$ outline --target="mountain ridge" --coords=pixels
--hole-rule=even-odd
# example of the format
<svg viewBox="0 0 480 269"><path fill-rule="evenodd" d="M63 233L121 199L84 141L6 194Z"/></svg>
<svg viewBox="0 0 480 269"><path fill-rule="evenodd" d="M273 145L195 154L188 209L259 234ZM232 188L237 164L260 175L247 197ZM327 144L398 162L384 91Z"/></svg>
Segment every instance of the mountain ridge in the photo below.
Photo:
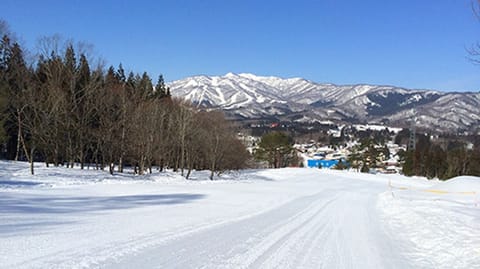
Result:
<svg viewBox="0 0 480 269"><path fill-rule="evenodd" d="M245 119L251 119L269 117L276 117L285 120L299 121L298 114L303 115L300 121L323 121L328 120L340 122L387 123L397 126L408 126L411 118L415 116L413 110L415 109L418 126L441 132L462 131L477 132L480 124L480 93L470 92L443 92L434 90L418 89L410 89L388 85L355 84L349 85L339 85L331 83L319 83L299 77L291 78L283 78L272 76L259 76L248 73L235 74L230 72L223 76L212 76L202 75L189 77L168 83L173 95L187 99L199 107L221 109L234 118Z"/></svg>

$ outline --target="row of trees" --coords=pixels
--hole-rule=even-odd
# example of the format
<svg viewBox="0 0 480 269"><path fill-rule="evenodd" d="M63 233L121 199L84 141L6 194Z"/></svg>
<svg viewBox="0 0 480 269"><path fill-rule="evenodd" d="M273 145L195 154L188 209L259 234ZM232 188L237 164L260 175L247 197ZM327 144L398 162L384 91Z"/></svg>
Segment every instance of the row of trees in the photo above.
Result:
<svg viewBox="0 0 480 269"><path fill-rule="evenodd" d="M458 141L451 141L444 143L433 143L428 136L419 136L415 150L407 151L402 153L403 165L403 174L410 176L415 175L430 178L448 179L456 176L467 175L471 175L480 176L480 148L476 147L468 148L465 143Z"/></svg>
<svg viewBox="0 0 480 269"><path fill-rule="evenodd" d="M127 75L121 65L116 69L112 67L105 70L100 66L92 66L85 52L69 43L61 47L58 39L44 39L43 48L34 64L27 64L22 47L5 34L0 43L0 109L1 121L0 136L3 156L13 160L29 160L33 174L33 161L44 161L55 166L65 164L70 167L79 162L82 169L87 165L93 165L98 169L108 168L110 174L116 170L122 172L126 165L133 166L137 174L142 174L156 166L161 170L167 167L179 171L188 178L192 169L210 169L213 177L214 172L242 168L249 156L243 145L235 136L231 126L220 112L198 111L184 101L172 98L161 75L154 86L147 72L141 75L131 72Z"/></svg>
<svg viewBox="0 0 480 269"><path fill-rule="evenodd" d="M403 173L408 176L423 176L429 178L449 179L456 176L469 175L480 176L480 146L472 144L468 147L466 142L450 137L443 138L433 142L428 135L423 135L417 134L416 150L400 151L399 155ZM388 148L384 146L377 145L373 139L362 139L360 144L353 148L351 153L346 160L349 166L362 172L368 172L372 168L380 168L384 166L383 162L387 159L390 154ZM405 144L408 140L408 129L397 134L395 141L400 144Z"/></svg>

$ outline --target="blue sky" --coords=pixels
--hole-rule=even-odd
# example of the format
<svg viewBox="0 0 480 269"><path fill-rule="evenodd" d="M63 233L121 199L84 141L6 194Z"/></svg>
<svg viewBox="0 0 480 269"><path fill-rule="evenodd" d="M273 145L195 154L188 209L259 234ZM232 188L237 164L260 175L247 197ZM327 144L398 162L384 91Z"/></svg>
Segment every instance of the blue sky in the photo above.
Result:
<svg viewBox="0 0 480 269"><path fill-rule="evenodd" d="M385 0L341 1L337 0L299 1L225 1L218 0L166 1L50 0L41 1L1 0L0 15L20 37L28 48L34 48L38 37L55 34L93 44L96 55L102 57L107 63L116 66L121 62L127 70L138 72L147 71L155 80L160 72L169 81L200 74L221 75L231 72L286 77L302 77L318 82L329 82L339 84L369 83L394 85L410 88L435 89L449 91L478 91L480 87L480 66L472 64L468 59L466 48L480 40L480 22L472 13L470 0Z"/></svg>

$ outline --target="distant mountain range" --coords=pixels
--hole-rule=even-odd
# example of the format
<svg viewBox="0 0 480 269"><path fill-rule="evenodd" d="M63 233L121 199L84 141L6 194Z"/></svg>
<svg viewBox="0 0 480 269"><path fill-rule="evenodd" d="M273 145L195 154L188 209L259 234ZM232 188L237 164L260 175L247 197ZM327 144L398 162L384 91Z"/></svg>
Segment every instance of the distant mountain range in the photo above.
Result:
<svg viewBox="0 0 480 269"><path fill-rule="evenodd" d="M240 119L247 119L276 118L283 120L302 122L327 121L357 123L383 123L391 126L404 127L409 125L415 110L417 126L440 132L461 132L465 131L478 132L480 124L480 93L462 92L444 92L429 90L413 90L392 86L364 85L340 85L316 83L302 78L287 78L258 76L251 74L237 74L229 73L223 76L195 76L172 82L168 84L173 95L185 98L200 107L221 109L231 116Z"/></svg>

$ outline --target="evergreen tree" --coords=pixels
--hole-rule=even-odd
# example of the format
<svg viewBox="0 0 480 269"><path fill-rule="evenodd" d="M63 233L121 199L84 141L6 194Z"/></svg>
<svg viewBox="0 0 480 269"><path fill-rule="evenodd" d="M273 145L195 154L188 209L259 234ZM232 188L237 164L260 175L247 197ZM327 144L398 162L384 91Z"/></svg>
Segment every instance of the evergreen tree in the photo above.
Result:
<svg viewBox="0 0 480 269"><path fill-rule="evenodd" d="M344 170L348 168L347 162L346 164L343 160L340 159L338 163L334 166L334 169L339 170Z"/></svg>
<svg viewBox="0 0 480 269"><path fill-rule="evenodd" d="M480 176L480 148L478 147L475 148L475 149L471 151L471 155L469 157L470 161L469 159L468 171L467 174L469 175L476 176Z"/></svg>
<svg viewBox="0 0 480 269"><path fill-rule="evenodd" d="M267 161L270 167L277 168L284 167L288 166L293 158L294 150L292 146L293 144L293 138L282 132L272 132L262 136L258 149L255 155L255 157L259 160Z"/></svg>
<svg viewBox="0 0 480 269"><path fill-rule="evenodd" d="M9 37L5 35L0 42L0 145L0 149L3 152L4 143L8 140L8 137L5 126L5 123L8 117L8 94L7 96L8 88L8 84L6 75L7 65L7 61L9 57L10 51L9 49L10 45Z"/></svg>
<svg viewBox="0 0 480 269"><path fill-rule="evenodd" d="M403 165L402 166L402 171L404 175L411 176L415 175L414 168L414 151L403 151L403 150L398 153L400 157L400 161Z"/></svg>
<svg viewBox="0 0 480 269"><path fill-rule="evenodd" d="M127 96L131 94L128 90L127 82L124 70L121 64L120 64L116 73L119 84L119 92L121 103L120 107L119 124L120 134L118 140L120 140L115 142L120 145L120 153L118 157L118 171L123 173L124 164L124 160L126 153L125 147L127 131L127 121L129 106L130 102Z"/></svg>
<svg viewBox="0 0 480 269"><path fill-rule="evenodd" d="M160 99L165 97L169 97L171 96L169 87L166 86L165 83L163 76L163 75L160 74L156 85L155 86L154 96L152 97Z"/></svg>
<svg viewBox="0 0 480 269"><path fill-rule="evenodd" d="M430 163L428 171L426 176L429 178L441 178L441 179L445 177L447 168L448 167L447 160L447 155L445 151L443 150L441 146L437 145L432 145L429 156L428 155L427 161L430 160Z"/></svg>
<svg viewBox="0 0 480 269"><path fill-rule="evenodd" d="M122 64L119 64L119 66L115 74L118 81L122 83L124 83L126 80L125 72L123 68Z"/></svg>
<svg viewBox="0 0 480 269"><path fill-rule="evenodd" d="M113 66L110 66L107 70L105 77L105 87L108 87L113 88L114 84L115 84L118 82L115 70Z"/></svg>
<svg viewBox="0 0 480 269"><path fill-rule="evenodd" d="M76 158L78 162L80 162L81 169L83 169L90 142L93 136L92 133L95 126L93 121L96 117L97 111L95 105L95 100L96 91L101 85L101 83L96 83L92 78L92 73L87 59L85 55L81 53L76 76L75 94L74 98L75 102L75 121L74 121L76 136Z"/></svg>
<svg viewBox="0 0 480 269"><path fill-rule="evenodd" d="M0 71L1 80L0 85L1 96L5 102L2 109L3 113L3 117L0 119L3 123L2 128L3 126L4 139L6 139L6 154L8 159L18 159L20 152L20 147L19 140L21 133L22 111L24 106L23 93L27 90L30 74L24 58L23 51L18 43L11 44L9 39L6 35L2 41L1 48L0 64L2 71Z"/></svg>
<svg viewBox="0 0 480 269"><path fill-rule="evenodd" d="M143 99L145 99L152 96L154 93L152 82L150 78L146 72L144 72L139 82L138 89L141 93L140 93Z"/></svg>
<svg viewBox="0 0 480 269"><path fill-rule="evenodd" d="M130 72L127 78L121 63L116 71L112 66L105 73L100 68L92 70L85 54L76 55L74 47L69 43L64 49L60 48L58 38L43 39L43 52L36 61L36 68L26 66L21 47L5 36L0 42L0 144L7 142L7 153L11 159L18 157L21 147L24 159L30 160L33 175L33 161L43 161L57 165L65 162L69 165L80 162L82 169L84 163L95 163L98 169L108 167L111 174L117 164L121 173L125 164L135 165L138 174L151 169L154 164L161 168L170 167L179 170L188 169L188 175L194 169L211 169L211 177L228 169L242 169L249 155L244 146L235 136L229 123L221 112L200 112L185 102L171 99L169 90L161 75L154 90L152 82L146 72L141 75ZM285 147L281 146L276 150L284 157L276 159L275 165L283 166L289 163L294 155L285 154L291 150L290 140ZM2 144L0 151L5 152L5 146Z"/></svg>
<svg viewBox="0 0 480 269"><path fill-rule="evenodd" d="M347 161L350 165L350 166L358 171L359 171L362 166L362 159L363 161L362 155L359 151L358 146L354 147L350 155L348 156Z"/></svg>
<svg viewBox="0 0 480 269"><path fill-rule="evenodd" d="M90 82L91 76L91 72L89 64L87 59L85 55L81 54L79 63L77 80L76 85L77 99L83 97L84 93Z"/></svg>

